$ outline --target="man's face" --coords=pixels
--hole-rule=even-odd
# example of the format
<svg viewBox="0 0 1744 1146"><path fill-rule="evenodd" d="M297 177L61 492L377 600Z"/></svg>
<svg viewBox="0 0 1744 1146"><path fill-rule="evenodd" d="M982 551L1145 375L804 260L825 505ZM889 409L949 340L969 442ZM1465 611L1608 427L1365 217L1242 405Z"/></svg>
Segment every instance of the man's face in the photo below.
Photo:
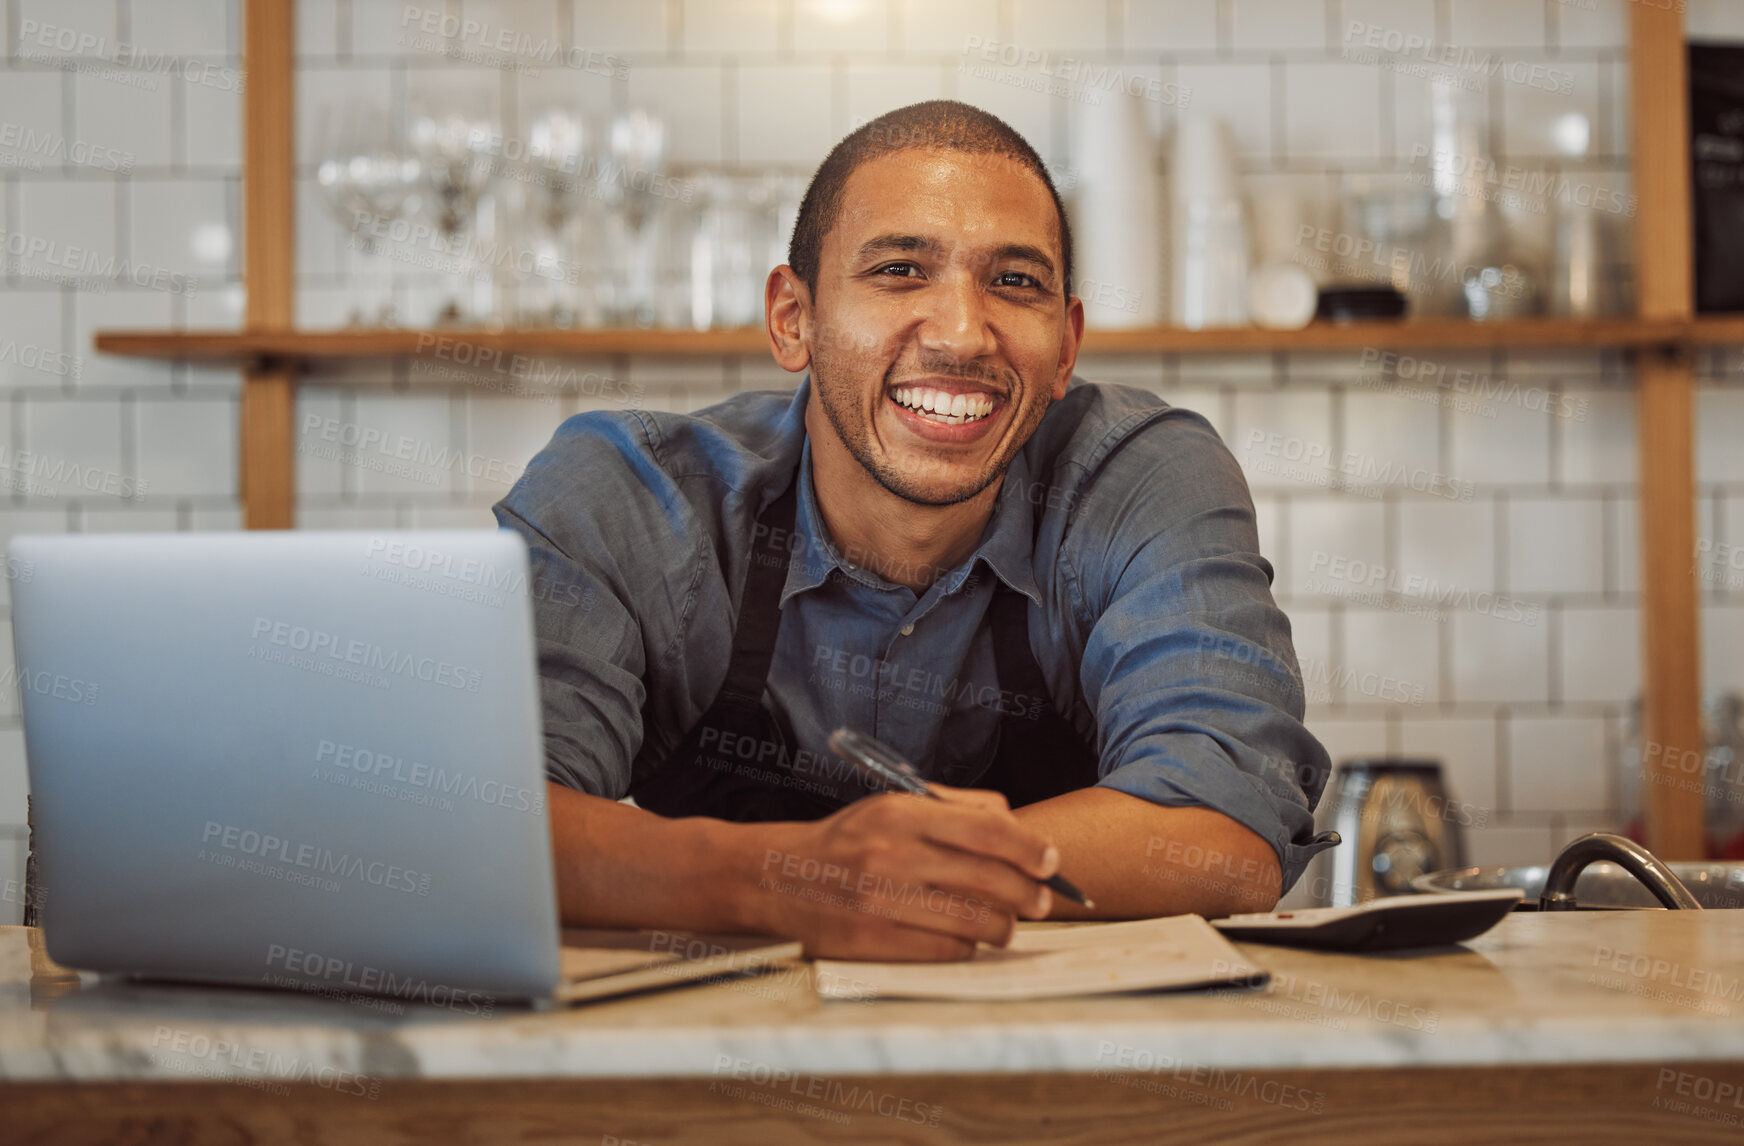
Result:
<svg viewBox="0 0 1744 1146"><path fill-rule="evenodd" d="M822 242L809 341L814 392L846 449L885 489L915 504L950 505L972 498L999 477L1053 402L1064 394L1075 358L1081 305L1062 296L1063 262L1055 205L1042 180L1007 157L918 148L891 154L860 165L844 186L843 210Z"/></svg>

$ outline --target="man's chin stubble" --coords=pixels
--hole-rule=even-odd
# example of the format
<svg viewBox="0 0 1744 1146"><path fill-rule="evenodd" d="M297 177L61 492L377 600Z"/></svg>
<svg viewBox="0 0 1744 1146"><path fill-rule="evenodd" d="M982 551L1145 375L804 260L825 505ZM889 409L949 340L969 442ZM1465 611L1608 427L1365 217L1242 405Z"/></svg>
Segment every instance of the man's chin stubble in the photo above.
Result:
<svg viewBox="0 0 1744 1146"><path fill-rule="evenodd" d="M945 495L932 494L919 488L907 476L880 462L871 452L869 427L861 427L859 433L851 433L834 405L819 389L819 397L826 416L840 440L866 473L886 491L911 504L932 508L948 507L970 500L982 492L1003 473L1010 460L982 476L981 480L971 482Z"/></svg>
<svg viewBox="0 0 1744 1146"><path fill-rule="evenodd" d="M875 460L850 447L863 468L881 487L895 496L915 505L936 508L952 506L971 500L985 490L1003 471L1003 466L988 474L980 481L968 484L947 495L930 495L916 488L904 475L892 472L889 467L879 465Z"/></svg>

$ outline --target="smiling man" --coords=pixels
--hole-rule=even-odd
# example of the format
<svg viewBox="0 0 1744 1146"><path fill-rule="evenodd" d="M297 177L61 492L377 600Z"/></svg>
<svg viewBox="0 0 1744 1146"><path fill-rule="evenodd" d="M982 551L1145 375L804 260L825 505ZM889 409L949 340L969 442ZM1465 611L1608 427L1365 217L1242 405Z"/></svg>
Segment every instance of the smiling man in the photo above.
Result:
<svg viewBox="0 0 1744 1146"><path fill-rule="evenodd" d="M1246 485L1231 455L1203 419L1137 390L1074 379L1084 311L1071 293L1072 249L1065 212L1037 153L1002 121L965 104L937 100L888 113L840 141L810 183L784 264L766 280L766 326L776 362L809 375L795 392L746 393L693 415L593 412L569 420L495 511L532 549L553 834L562 915L567 924L761 931L803 939L810 954L871 958L955 959L1008 939L1018 918L1089 916L1037 882L1061 870L1110 918L1268 909L1318 849L1310 813L1327 776L1327 754L1302 725L1303 694L1286 619L1273 603ZM911 760L944 800L869 793L826 743L840 725L875 735Z"/></svg>

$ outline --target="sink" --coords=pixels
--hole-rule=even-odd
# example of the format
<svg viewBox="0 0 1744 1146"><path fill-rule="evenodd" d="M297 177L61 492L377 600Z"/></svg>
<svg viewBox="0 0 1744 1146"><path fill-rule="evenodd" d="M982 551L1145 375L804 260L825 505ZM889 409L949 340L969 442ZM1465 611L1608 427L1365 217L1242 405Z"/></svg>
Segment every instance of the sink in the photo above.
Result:
<svg viewBox="0 0 1744 1146"><path fill-rule="evenodd" d="M1418 892L1437 893L1516 888L1526 893L1521 909L1535 910L1549 871L1549 864L1516 866L1484 866L1445 870L1417 877L1411 885ZM1574 891L1582 908L1660 908L1660 904L1646 887L1620 865L1603 861L1590 864L1578 875ZM1675 862L1666 865L1706 909L1744 908L1744 864Z"/></svg>

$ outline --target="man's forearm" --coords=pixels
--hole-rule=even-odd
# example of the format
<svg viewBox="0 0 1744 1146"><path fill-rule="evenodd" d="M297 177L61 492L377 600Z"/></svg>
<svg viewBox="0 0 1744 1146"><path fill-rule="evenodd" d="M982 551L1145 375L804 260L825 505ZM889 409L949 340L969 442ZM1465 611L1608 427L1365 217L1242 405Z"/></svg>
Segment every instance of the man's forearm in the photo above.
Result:
<svg viewBox="0 0 1744 1146"><path fill-rule="evenodd" d="M738 824L707 818L666 819L617 802L547 785L561 919L566 925L755 932L800 939L812 955L868 959L961 959L973 954L976 942L1007 943L1019 918L1040 918L1048 900L1039 883L1057 863L1046 840L1019 823L1001 801L955 790L942 803L894 793L867 797L819 821Z"/></svg>
<svg viewBox="0 0 1744 1146"><path fill-rule="evenodd" d="M548 782L547 792L561 921L567 926L656 927L705 931L762 931L768 924L756 907L768 897L757 887L759 868L790 824L736 824L702 817L672 819ZM1246 827L1208 808L1159 806L1108 788L1091 787L1015 810L1018 820L1055 842L1062 855L1060 871L1097 901L1093 912L1054 896L1054 918L1138 918L1193 912L1212 917L1236 912L1271 910L1280 892L1279 866L1272 848Z"/></svg>
<svg viewBox="0 0 1744 1146"><path fill-rule="evenodd" d="M1061 872L1096 902L1092 911L1055 896L1054 918L1140 918L1186 913L1214 916L1272 910L1280 893L1281 875L1275 852L1262 838L1232 819L1205 807L1163 807L1109 788L1092 786L1015 810L1018 820L1051 838L1061 851Z"/></svg>
<svg viewBox="0 0 1744 1146"><path fill-rule="evenodd" d="M757 930L756 921L750 918L745 890L756 878L746 874L763 850L754 836L761 825L744 825L706 818L668 819L631 806L547 782L547 796L561 921L568 926L631 927L653 926L689 930L728 931Z"/></svg>

